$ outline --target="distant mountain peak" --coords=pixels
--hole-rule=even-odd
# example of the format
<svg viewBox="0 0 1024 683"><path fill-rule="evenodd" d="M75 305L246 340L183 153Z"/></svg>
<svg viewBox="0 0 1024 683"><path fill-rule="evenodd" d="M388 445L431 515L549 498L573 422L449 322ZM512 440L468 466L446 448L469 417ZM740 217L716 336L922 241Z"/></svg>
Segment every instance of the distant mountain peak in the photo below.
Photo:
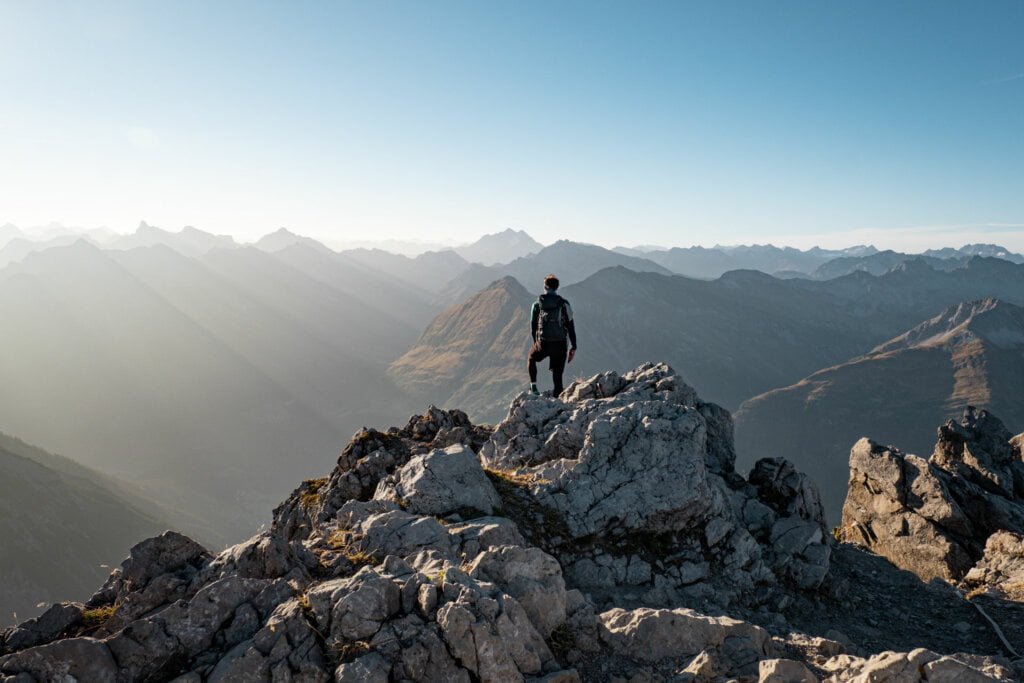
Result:
<svg viewBox="0 0 1024 683"><path fill-rule="evenodd" d="M1001 348L1024 346L1024 308L990 297L977 300L964 302L948 307L938 315L916 326L902 335L876 348L874 352L882 353L903 348L923 348L942 345L961 345L979 340Z"/></svg>
<svg viewBox="0 0 1024 683"><path fill-rule="evenodd" d="M267 252L276 252L293 246L300 245L313 248L319 251L333 253L331 249L314 239L300 235L284 227L280 227L276 231L266 234L253 244L257 249Z"/></svg>
<svg viewBox="0 0 1024 683"><path fill-rule="evenodd" d="M467 261L487 265L508 263L518 258L540 251L544 247L524 231L507 228L501 232L485 235L472 244L457 247L453 250Z"/></svg>

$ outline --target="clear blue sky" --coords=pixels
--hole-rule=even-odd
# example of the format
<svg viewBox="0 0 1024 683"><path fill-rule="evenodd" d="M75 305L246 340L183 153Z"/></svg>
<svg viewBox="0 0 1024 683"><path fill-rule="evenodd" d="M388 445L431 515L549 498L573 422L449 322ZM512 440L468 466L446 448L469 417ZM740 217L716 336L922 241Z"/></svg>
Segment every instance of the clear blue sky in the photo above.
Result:
<svg viewBox="0 0 1024 683"><path fill-rule="evenodd" d="M978 236L1024 250L1024 2L762 2L488 2L180 2L5 0L0 8L0 221L25 226L54 222L130 232L140 219L175 231L185 224L250 240L284 225L300 233L344 239L374 236L459 242L508 227L524 229L545 243L562 237L604 244L789 243L874 241L882 246L957 246Z"/></svg>

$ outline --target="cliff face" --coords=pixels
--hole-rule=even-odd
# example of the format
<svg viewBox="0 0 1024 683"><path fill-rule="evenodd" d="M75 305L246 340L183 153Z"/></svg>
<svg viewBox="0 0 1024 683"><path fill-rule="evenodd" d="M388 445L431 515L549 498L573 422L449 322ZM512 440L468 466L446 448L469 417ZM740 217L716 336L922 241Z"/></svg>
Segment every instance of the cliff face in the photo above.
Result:
<svg viewBox="0 0 1024 683"><path fill-rule="evenodd" d="M508 680L847 680L860 675L911 681L962 678L1009 680L1014 673L994 659L976 656L1000 651L979 636L949 640L915 627L867 631L876 614L865 604L887 589L952 616L963 613L956 595L900 585L894 574L834 564L834 547L825 532L815 485L784 460L760 460L747 480L733 470L732 419L724 409L703 400L667 366L646 364L623 376L609 372L570 385L564 400L522 395L515 398L506 419L492 429L473 425L462 412L431 409L400 428L361 431L347 444L330 476L305 482L277 509L270 529L214 557L190 539L170 532L142 543L86 604L64 603L3 635L0 681L50 680L64 675L83 680L275 681ZM947 657L955 642L971 653Z"/></svg>
<svg viewBox="0 0 1024 683"><path fill-rule="evenodd" d="M1010 555L1018 554L1013 537L1024 533L1024 465L1021 448L1024 435L1014 437L998 418L984 410L968 408L960 421L950 420L938 430L939 439L930 458L926 459L862 439L851 450L849 491L843 510L843 525L839 532L847 539L864 545L925 580L937 577L957 582L970 572L973 580L988 576L971 568L984 557L987 564L1001 564L993 555L1002 545ZM1000 579L993 575L987 580L999 583ZM1001 543L991 540L998 532Z"/></svg>

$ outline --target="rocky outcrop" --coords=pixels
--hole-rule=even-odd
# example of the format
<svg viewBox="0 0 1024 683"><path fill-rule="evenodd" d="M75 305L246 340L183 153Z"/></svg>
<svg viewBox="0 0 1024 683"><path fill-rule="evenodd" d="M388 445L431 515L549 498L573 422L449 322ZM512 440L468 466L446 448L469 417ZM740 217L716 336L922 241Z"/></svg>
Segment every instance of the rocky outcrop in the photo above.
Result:
<svg viewBox="0 0 1024 683"><path fill-rule="evenodd" d="M1024 602L1024 534L1005 531L998 531L987 538L983 556L966 574L963 581L966 586L972 590L983 589L1009 599Z"/></svg>
<svg viewBox="0 0 1024 683"><path fill-rule="evenodd" d="M998 537L1002 541L986 545L991 536L1000 531L1024 533L1024 463L1021 459L1021 437L1013 437L1000 420L986 411L968 407L961 421L951 421L939 428L939 439L929 460L863 439L854 446L850 455L850 480L840 533L843 539L864 545L924 579L941 578L958 582L985 554L985 566L1002 575L995 567L1006 566L1010 559L995 557L1000 548L1016 548L1003 534ZM972 574L975 580L987 575L981 568Z"/></svg>
<svg viewBox="0 0 1024 683"><path fill-rule="evenodd" d="M814 485L783 461L758 463L757 477L748 481L735 472L731 417L722 408L702 401L668 366L647 364L623 376L610 372L570 385L562 400L522 395L513 402L508 415L480 451L482 461L512 494L519 493L539 510L540 523L533 523L528 510L519 515L528 538L559 558L571 582L594 593L626 597L645 605L680 604L691 598L722 606L739 601L772 601L779 583L809 589L819 586L827 571L829 554L821 508Z"/></svg>
<svg viewBox="0 0 1024 683"><path fill-rule="evenodd" d="M184 536L170 532L140 543L87 604L56 604L41 616L1 635L0 682L87 680L208 682L213 681L578 681L847 680L871 673L911 681L986 675L1007 678L991 659L951 659L926 650L875 656L826 638L790 633L778 611L807 595L818 601L843 591L829 583L830 550L814 485L783 460L762 461L747 480L734 471L730 416L719 407L704 402L666 366L648 364L622 376L610 372L572 385L565 401L522 395L513 402L507 418L493 430L472 425L461 412L432 409L400 428L361 431L348 443L329 477L304 482L275 512L270 529L215 556Z"/></svg>

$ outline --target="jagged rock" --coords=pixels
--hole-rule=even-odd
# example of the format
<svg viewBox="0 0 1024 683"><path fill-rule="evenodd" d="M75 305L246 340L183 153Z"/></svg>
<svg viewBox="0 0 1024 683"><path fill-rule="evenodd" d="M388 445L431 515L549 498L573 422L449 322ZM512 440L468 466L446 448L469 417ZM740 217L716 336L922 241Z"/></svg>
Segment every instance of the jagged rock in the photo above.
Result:
<svg viewBox="0 0 1024 683"><path fill-rule="evenodd" d="M381 480L406 463L415 455L461 443L476 452L490 435L490 428L472 424L461 410L444 411L431 405L425 414L411 417L405 428L390 428L385 432L365 428L356 433L340 454L337 467L328 477L304 482L291 496L274 510L271 535L291 541L305 539L318 527L330 522L344 504L352 500L367 501L372 497Z"/></svg>
<svg viewBox="0 0 1024 683"><path fill-rule="evenodd" d="M845 655L836 656L820 664L820 668L830 674L822 683L838 683L848 681L897 681L911 683L940 681L973 683L1014 680L1012 672L988 658L956 656L943 656L920 647L908 653L884 652L866 659Z"/></svg>
<svg viewBox="0 0 1024 683"><path fill-rule="evenodd" d="M354 577L326 582L310 590L308 596L310 607L322 633L340 641L359 641L369 638L379 630L383 621L399 611L401 604L401 589L394 581L383 577L368 566L362 568Z"/></svg>
<svg viewBox="0 0 1024 683"><path fill-rule="evenodd" d="M455 445L413 457L392 475L382 480L374 496L377 500L397 500L411 513L440 516L466 509L489 515L501 504L501 500L483 471L475 454L468 446Z"/></svg>
<svg viewBox="0 0 1024 683"><path fill-rule="evenodd" d="M265 659L273 680L307 680L312 682L330 680L319 634L312 628L298 599L291 599L278 605L264 625L252 638L252 649L256 652L251 656L256 660L256 654Z"/></svg>
<svg viewBox="0 0 1024 683"><path fill-rule="evenodd" d="M818 683L819 679L801 662L788 659L768 659L760 661L758 683Z"/></svg>
<svg viewBox="0 0 1024 683"><path fill-rule="evenodd" d="M735 473L731 416L721 408L704 402L668 366L647 364L623 376L608 372L573 384L560 400L524 395L515 398L508 415L479 453L483 462L506 478L505 509L517 508L508 491L527 497L536 506L515 517L531 542L544 543L533 536L561 539L545 548L557 555L574 583L591 591L626 586L645 586L646 602L664 602L680 591L708 596L726 603L760 583L774 584L774 574L805 588L819 586L827 571L829 556L826 534L808 535L796 532L775 550L771 545L785 534L771 535L776 523L790 518L824 527L824 519L816 487L784 461L772 462L779 472L752 485ZM796 548L795 535L805 542ZM714 581L713 590L701 581Z"/></svg>
<svg viewBox="0 0 1024 683"><path fill-rule="evenodd" d="M388 555L405 558L423 550L433 550L447 556L451 554L452 541L445 527L433 517L410 514L400 509L375 512L381 508L372 504L353 502L345 505L339 513L339 520L343 520L348 530L344 532L341 543L357 552L381 559Z"/></svg>
<svg viewBox="0 0 1024 683"><path fill-rule="evenodd" d="M220 628L226 625L240 605L254 598L269 583L263 580L243 579L232 576L217 581L203 588L189 601L179 601L154 615L133 622L105 641L117 662L123 678L130 680L142 680L159 674L172 673L182 658L208 648Z"/></svg>
<svg viewBox="0 0 1024 683"><path fill-rule="evenodd" d="M723 501L711 492L704 463L707 435L705 419L691 406L697 401L693 390L681 383L667 366L645 366L623 377L619 392L606 398L572 402L582 388L574 384L565 402L523 394L513 402L508 418L498 425L491 440L480 450L485 465L501 470L529 469L538 482L531 488L541 503L557 509L574 537L613 532L664 531L721 511ZM600 387L601 378L592 382Z"/></svg>
<svg viewBox="0 0 1024 683"><path fill-rule="evenodd" d="M842 538L868 547L925 580L937 577L949 580L960 580L982 556L987 538L999 529L1024 533L1024 498L1017 497L1014 481L1024 476L1024 463L1020 462L1020 451L1011 442L1010 432L987 411L968 408L959 424L951 421L939 429L939 440L929 461L862 438L851 450L849 491L843 511Z"/></svg>
<svg viewBox="0 0 1024 683"><path fill-rule="evenodd" d="M103 586L86 604L90 607L111 604L130 593L144 589L152 579L169 575L174 575L189 582L212 557L207 550L191 539L175 531L167 531L159 536L144 540L131 548L129 557L110 576Z"/></svg>
<svg viewBox="0 0 1024 683"><path fill-rule="evenodd" d="M501 546L525 546L526 542L516 526L511 520L501 517L481 517L466 523L449 525L447 529L449 536L459 544L455 553L458 557L468 559L475 558L480 552Z"/></svg>
<svg viewBox="0 0 1024 683"><path fill-rule="evenodd" d="M570 683L577 680L700 681L728 678L801 680L808 672L800 657L837 680L927 672L928 680L1000 674L996 662L913 652L866 659L840 654L845 647L826 639L794 635L773 639L751 619L788 633L784 605L807 605L843 592L828 576L831 558L817 489L784 460L761 461L748 481L733 470L732 419L724 409L705 402L666 366L647 364L623 376L611 372L572 384L564 400L519 396L496 430L474 426L460 412L430 409L401 428L359 431L329 476L304 482L276 509L270 529L213 557L190 539L171 533L138 544L78 618L74 606L56 606L38 620L4 633L0 661L2 683L28 683L71 675L83 680L272 681L389 680L524 680ZM1017 471L1004 452L984 454L969 431L952 430L945 458L984 468L974 489L1006 492ZM956 488L924 467L915 492L944 489L921 505L928 515L955 526L964 508ZM1019 536L992 544L984 581L1012 581ZM905 473L907 458L875 457L880 471ZM498 470L484 473L474 453ZM978 522L964 515L962 529L974 529Z"/></svg>
<svg viewBox="0 0 1024 683"><path fill-rule="evenodd" d="M824 532L826 527L824 511L817 488L807 476L798 472L790 462L780 458L765 458L756 462L749 476L749 481L757 490L757 495L760 501L772 508L777 514L786 517L796 517L817 522Z"/></svg>
<svg viewBox="0 0 1024 683"><path fill-rule="evenodd" d="M987 587L1013 600L1024 601L1024 535L1006 531L997 531L987 539L983 556L979 562L969 570L963 580L966 585L973 588Z"/></svg>
<svg viewBox="0 0 1024 683"><path fill-rule="evenodd" d="M70 627L82 622L83 605L76 603L58 603L53 605L38 617L27 621L21 625L10 630L2 642L3 647L11 651L20 650L51 641L67 633Z"/></svg>
<svg viewBox="0 0 1024 683"><path fill-rule="evenodd" d="M531 621L545 637L566 621L566 593L560 565L555 558L536 548L527 548L508 546L486 550L477 555L467 569L471 577L491 582L516 599L526 611Z"/></svg>
<svg viewBox="0 0 1024 683"><path fill-rule="evenodd" d="M670 658L691 657L707 649L724 647L728 641L733 648L748 651L754 655L753 662L769 654L771 639L767 631L755 625L726 617L710 617L685 608L670 610L659 610L644 608L629 611L617 608L598 615L602 640L615 654L654 662Z"/></svg>
<svg viewBox="0 0 1024 683"><path fill-rule="evenodd" d="M40 681L64 681L68 680L89 681L115 681L118 675L118 665L106 644L93 638L70 638L30 648L0 659L0 673L12 675L27 674Z"/></svg>

